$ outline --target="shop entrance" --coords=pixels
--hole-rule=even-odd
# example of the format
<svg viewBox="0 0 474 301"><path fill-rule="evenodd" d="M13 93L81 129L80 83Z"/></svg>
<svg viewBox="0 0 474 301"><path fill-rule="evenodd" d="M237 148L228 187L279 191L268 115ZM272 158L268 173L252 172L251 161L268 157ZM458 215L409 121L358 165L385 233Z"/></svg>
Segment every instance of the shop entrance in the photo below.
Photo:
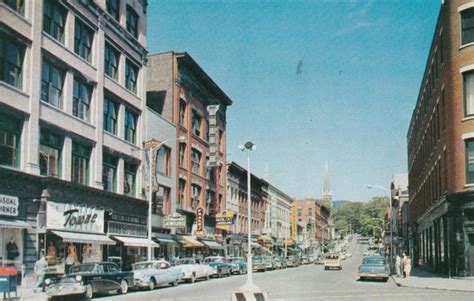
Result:
<svg viewBox="0 0 474 301"><path fill-rule="evenodd" d="M469 239L469 262L470 272L470 276L474 276L474 234L470 234L468 235Z"/></svg>

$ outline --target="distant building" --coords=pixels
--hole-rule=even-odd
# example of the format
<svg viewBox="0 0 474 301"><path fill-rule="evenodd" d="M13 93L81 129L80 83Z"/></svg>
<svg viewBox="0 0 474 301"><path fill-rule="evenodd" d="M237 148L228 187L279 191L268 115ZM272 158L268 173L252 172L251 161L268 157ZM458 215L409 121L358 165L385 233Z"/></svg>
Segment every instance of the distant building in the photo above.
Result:
<svg viewBox="0 0 474 301"><path fill-rule="evenodd" d="M405 239L407 232L407 226L408 220L403 220L403 208L408 201L409 196L408 193L408 174L394 174L392 177L391 186L390 184L391 194L392 209L391 216L393 217L391 221L392 222L392 226L394 242L393 244L394 248L394 254L405 252L410 248L405 243ZM390 229L385 229L385 237L390 234Z"/></svg>

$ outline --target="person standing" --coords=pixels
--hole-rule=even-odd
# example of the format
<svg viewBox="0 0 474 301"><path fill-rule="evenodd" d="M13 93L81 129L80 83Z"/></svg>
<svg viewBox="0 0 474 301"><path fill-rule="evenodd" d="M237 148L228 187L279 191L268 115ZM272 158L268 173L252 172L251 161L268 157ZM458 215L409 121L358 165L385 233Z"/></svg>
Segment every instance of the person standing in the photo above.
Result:
<svg viewBox="0 0 474 301"><path fill-rule="evenodd" d="M404 261L404 268L405 278L406 278L410 277L411 271L411 261L410 257L405 256L406 259Z"/></svg>
<svg viewBox="0 0 474 301"><path fill-rule="evenodd" d="M401 257L397 253L395 260L395 267L397 275L397 277L401 277Z"/></svg>
<svg viewBox="0 0 474 301"><path fill-rule="evenodd" d="M46 271L47 271L48 265L48 264L45 258L44 253L42 253L40 259L36 262L34 267L34 271L36 278L36 282L34 290L36 293L40 287L42 291L42 287Z"/></svg>

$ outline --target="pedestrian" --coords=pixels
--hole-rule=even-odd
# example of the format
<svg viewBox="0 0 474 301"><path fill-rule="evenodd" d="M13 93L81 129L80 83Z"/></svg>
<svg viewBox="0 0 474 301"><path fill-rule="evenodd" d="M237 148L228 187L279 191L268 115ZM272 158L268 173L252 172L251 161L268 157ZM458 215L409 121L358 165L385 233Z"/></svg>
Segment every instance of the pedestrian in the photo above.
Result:
<svg viewBox="0 0 474 301"><path fill-rule="evenodd" d="M48 264L45 258L44 253L41 253L40 259L36 262L34 267L34 271L36 278L36 282L34 290L36 293L40 287L42 292L42 288L45 275L46 272L48 267Z"/></svg>
<svg viewBox="0 0 474 301"><path fill-rule="evenodd" d="M410 277L411 271L411 261L410 257L405 256L406 260L404 260L404 268L405 278L406 278Z"/></svg>
<svg viewBox="0 0 474 301"><path fill-rule="evenodd" d="M395 260L395 267L397 275L397 277L401 277L401 257L397 253Z"/></svg>

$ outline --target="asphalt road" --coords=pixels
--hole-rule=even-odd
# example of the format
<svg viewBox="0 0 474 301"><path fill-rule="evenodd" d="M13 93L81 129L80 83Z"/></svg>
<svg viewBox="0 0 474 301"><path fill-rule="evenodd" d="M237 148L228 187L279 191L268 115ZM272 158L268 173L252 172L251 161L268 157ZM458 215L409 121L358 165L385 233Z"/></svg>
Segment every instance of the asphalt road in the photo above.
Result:
<svg viewBox="0 0 474 301"><path fill-rule="evenodd" d="M272 301L311 300L402 300L465 300L474 301L472 293L408 288L397 287L391 279L386 282L358 281L356 276L357 268L361 261L363 251L366 249L366 245L360 245L353 243L351 247L353 256L343 262L343 269L339 271L335 270L327 271L320 265L307 265L296 268L258 273L254 273L254 283L262 289L268 291ZM130 292L126 295L116 295L97 298L97 300L149 300L172 301L199 300L213 301L230 300L232 292L237 289L245 283L246 275L197 282L193 284L181 284L176 287L161 287L152 291L146 291Z"/></svg>

